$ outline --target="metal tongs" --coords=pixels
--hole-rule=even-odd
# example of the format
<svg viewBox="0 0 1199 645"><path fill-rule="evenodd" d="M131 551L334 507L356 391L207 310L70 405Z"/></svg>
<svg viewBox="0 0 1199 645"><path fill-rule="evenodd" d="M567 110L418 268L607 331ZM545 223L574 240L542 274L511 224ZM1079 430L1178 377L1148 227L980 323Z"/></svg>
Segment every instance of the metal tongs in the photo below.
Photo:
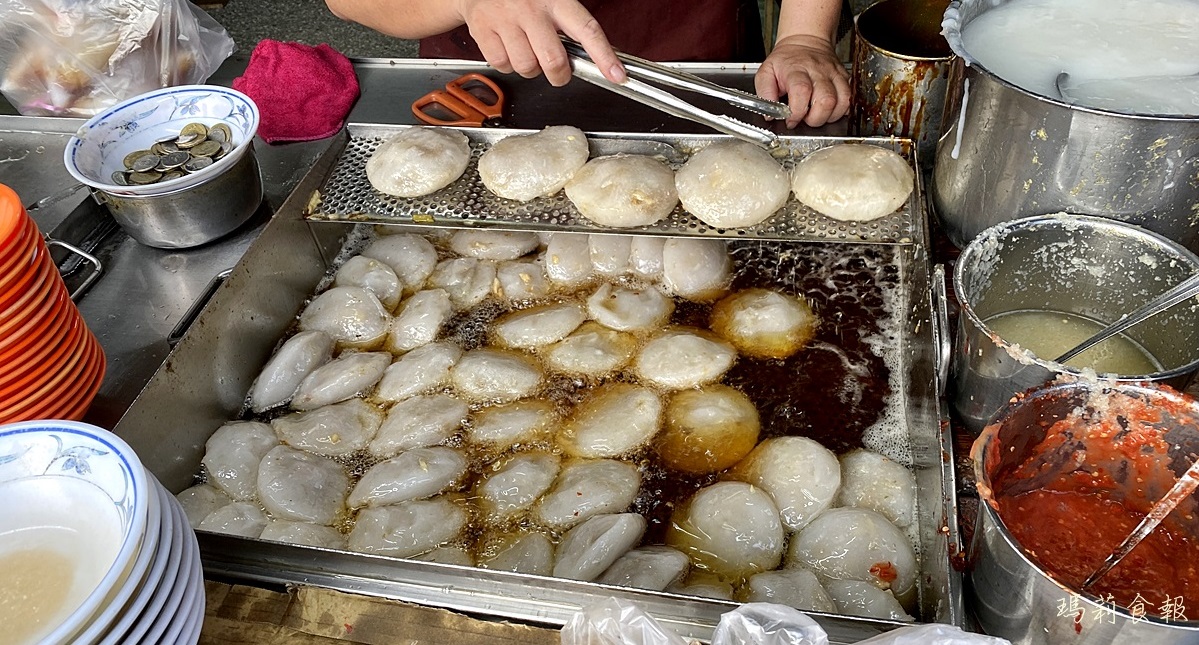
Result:
<svg viewBox="0 0 1199 645"><path fill-rule="evenodd" d="M722 86L694 75L628 54L616 52L617 57L624 64L628 77L625 82L617 84L606 79L579 42L562 35L562 41L570 58L573 75L588 82L675 116L703 124L719 131L754 143L768 149L779 147L779 137L772 132L725 115L715 114L697 107L661 89L637 79L642 78L676 89L691 91L721 99L733 105L776 119L785 119L791 114L787 104L766 100L746 92Z"/></svg>

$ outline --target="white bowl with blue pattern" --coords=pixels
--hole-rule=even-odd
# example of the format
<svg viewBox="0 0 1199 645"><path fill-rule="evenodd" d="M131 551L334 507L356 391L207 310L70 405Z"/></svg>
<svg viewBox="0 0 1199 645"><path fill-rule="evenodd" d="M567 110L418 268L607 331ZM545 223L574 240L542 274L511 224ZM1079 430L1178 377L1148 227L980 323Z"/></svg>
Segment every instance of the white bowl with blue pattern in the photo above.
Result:
<svg viewBox="0 0 1199 645"><path fill-rule="evenodd" d="M127 444L108 431L86 424L67 421L34 421L0 426L0 553L0 574L9 590L19 589L15 603L0 603L0 622L13 642L68 643L104 611L109 597L125 582L140 551L146 531L150 497L156 493L139 459Z"/></svg>
<svg viewBox="0 0 1199 645"><path fill-rule="evenodd" d="M248 96L230 88L207 85L191 85L165 88L146 93L121 102L89 119L69 141L64 152L64 162L69 173L80 182L98 190L119 195L149 196L175 192L208 181L233 165L249 148L258 128L260 117L258 108ZM190 122L202 122L208 127L222 122L230 127L235 147L223 157L201 171L168 181L138 186L124 186L112 182L113 172L125 170L124 159L129 153L150 148L156 141L179 133Z"/></svg>

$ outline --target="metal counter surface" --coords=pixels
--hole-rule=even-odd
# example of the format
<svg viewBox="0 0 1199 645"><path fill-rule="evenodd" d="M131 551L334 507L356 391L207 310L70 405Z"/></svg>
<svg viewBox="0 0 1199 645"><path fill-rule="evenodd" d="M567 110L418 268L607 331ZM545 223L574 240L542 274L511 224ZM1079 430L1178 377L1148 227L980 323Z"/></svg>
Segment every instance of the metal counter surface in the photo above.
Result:
<svg viewBox="0 0 1199 645"><path fill-rule="evenodd" d="M262 206L249 223L223 240L189 250L161 250L142 246L116 227L109 214L82 191L31 213L43 233L88 249L104 263L103 275L78 301L81 313L107 353L107 375L85 421L110 428L115 425L169 353L171 333L201 305L214 278L233 267L302 178L331 143L327 140L269 146L260 140L256 143L266 195ZM704 126L670 116L577 80L562 88L553 88L546 81L490 72L509 97L503 125L518 128L538 128L555 124L571 124L587 131L706 133ZM16 116L12 106L0 99L0 181L15 189L27 205L73 184L61 161L64 148L83 119ZM416 98L467 71L488 71L483 63L410 59L355 59L361 95L349 116L350 123L415 124L409 106ZM788 134L844 136L845 120L828 126L787 131L780 123L767 123L760 117L701 95L686 95L698 105ZM738 65L684 64L679 67L741 90L752 91L754 66ZM227 86L245 69L248 57L230 57L210 81ZM67 256L56 258L69 284L78 283L82 269Z"/></svg>

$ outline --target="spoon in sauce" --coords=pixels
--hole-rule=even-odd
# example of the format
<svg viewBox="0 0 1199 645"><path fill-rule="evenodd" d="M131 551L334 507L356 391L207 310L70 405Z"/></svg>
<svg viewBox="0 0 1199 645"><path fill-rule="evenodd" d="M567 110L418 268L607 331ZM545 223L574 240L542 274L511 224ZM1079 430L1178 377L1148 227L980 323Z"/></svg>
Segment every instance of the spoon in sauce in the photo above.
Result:
<svg viewBox="0 0 1199 645"><path fill-rule="evenodd" d="M1179 283L1165 292L1154 298L1144 305L1109 325L1078 345L1054 359L1055 363L1064 363L1086 350L1166 310L1199 294L1199 273Z"/></svg>
<svg viewBox="0 0 1199 645"><path fill-rule="evenodd" d="M1163 521L1181 501L1193 493L1199 485L1199 458L1192 465L1165 495L1153 506L1149 512L1123 541L1105 560L1101 566L1085 580L1081 588L1084 592L1109 572Z"/></svg>

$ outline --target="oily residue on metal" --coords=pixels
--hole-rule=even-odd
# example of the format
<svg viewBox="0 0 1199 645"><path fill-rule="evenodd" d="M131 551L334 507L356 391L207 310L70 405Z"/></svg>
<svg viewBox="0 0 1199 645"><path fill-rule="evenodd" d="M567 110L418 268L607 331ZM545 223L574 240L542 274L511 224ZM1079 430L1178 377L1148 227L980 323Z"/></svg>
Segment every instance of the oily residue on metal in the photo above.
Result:
<svg viewBox="0 0 1199 645"><path fill-rule="evenodd" d="M913 0L885 0L872 6L859 16L855 26L850 130L861 135L886 135L911 138L916 142L920 161L926 164L931 162L940 133L952 53L944 37L939 34L941 13L935 10L937 3Z"/></svg>

